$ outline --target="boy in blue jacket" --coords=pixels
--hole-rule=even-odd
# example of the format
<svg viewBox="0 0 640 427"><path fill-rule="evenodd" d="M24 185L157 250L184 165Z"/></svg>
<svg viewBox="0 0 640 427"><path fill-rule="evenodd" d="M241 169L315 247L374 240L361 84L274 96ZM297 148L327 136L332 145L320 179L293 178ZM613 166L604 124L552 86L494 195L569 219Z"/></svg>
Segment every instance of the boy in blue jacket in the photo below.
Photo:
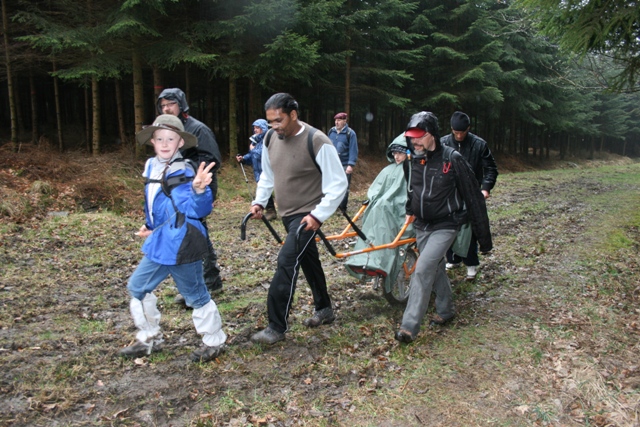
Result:
<svg viewBox="0 0 640 427"><path fill-rule="evenodd" d="M137 143L153 145L156 155L146 162L144 173L145 180L145 212L146 222L136 234L146 239L141 249L145 256L129 279L127 288L131 296L130 311L138 331L135 343L121 350L120 355L127 357L140 357L158 350L158 346L163 340L159 322L161 317L153 290L171 274L180 293L184 296L187 305L194 308L192 318L197 332L203 336L203 345L192 353L191 360L196 362L213 360L224 352L226 337L219 312L205 285L202 270L202 259L207 250L206 232L199 218L205 218L212 210L213 197L210 187L214 162L205 167L204 161L196 171L182 156L179 150L197 146L197 137L184 131L183 123L173 115L165 114L157 117L153 125L148 126L136 135Z"/></svg>

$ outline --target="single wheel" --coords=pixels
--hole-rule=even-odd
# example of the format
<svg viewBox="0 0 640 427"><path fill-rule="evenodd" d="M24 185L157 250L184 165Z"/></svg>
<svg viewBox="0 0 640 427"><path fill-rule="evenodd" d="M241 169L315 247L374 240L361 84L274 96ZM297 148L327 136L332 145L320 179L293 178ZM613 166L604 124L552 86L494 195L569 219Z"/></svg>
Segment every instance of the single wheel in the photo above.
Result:
<svg viewBox="0 0 640 427"><path fill-rule="evenodd" d="M413 273L417 259L417 254L415 249L413 246L400 251L400 259L403 259L402 265L396 277L396 279L391 285L391 289L387 290L385 286L384 290L384 296L391 305L402 305L406 304L409 295L411 274Z"/></svg>

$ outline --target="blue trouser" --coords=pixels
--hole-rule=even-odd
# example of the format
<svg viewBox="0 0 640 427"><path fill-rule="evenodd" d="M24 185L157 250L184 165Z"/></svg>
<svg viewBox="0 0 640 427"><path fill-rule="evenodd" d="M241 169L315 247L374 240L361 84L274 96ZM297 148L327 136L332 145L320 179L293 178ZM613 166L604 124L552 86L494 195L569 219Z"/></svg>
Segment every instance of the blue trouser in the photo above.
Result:
<svg viewBox="0 0 640 427"><path fill-rule="evenodd" d="M346 174L348 183L347 191L345 193L344 197L339 206L339 209L344 210L346 210L348 205L349 192L352 174ZM347 166L343 166L343 169L346 171Z"/></svg>
<svg viewBox="0 0 640 427"><path fill-rule="evenodd" d="M155 262L144 256L136 269L129 279L127 287L131 296L140 300L143 300L146 294L151 292L164 280L171 274L177 286L179 292L185 299L187 305L196 309L204 306L211 300L210 295L205 285L202 272L202 261L197 261L192 263L179 265L163 265Z"/></svg>
<svg viewBox="0 0 640 427"><path fill-rule="evenodd" d="M444 257L447 250L455 240L458 230L454 229L446 229L431 231L423 231L416 228L416 237L419 256L416 262L416 268L411 278L408 302L402 320L401 328L411 333L414 338L419 332L422 320L427 311L432 290L436 293L435 305L437 314L444 319L449 318L454 315L451 286L446 271Z"/></svg>
<svg viewBox="0 0 640 427"><path fill-rule="evenodd" d="M276 270L269 289L267 303L269 323L269 327L278 332L285 333L289 328L287 321L293 301L300 266L303 271L312 292L316 311L332 306L328 292L325 275L320 261L314 231L302 231L300 235L299 244L296 244L296 232L305 214L299 214L281 218L288 233L284 244L279 251Z"/></svg>

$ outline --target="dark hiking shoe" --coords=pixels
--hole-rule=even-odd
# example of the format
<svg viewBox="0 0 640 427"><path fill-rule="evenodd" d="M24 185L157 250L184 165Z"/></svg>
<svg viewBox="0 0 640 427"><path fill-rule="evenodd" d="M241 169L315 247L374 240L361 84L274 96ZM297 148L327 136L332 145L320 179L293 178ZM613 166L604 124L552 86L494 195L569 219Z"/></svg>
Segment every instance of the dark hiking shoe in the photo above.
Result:
<svg viewBox="0 0 640 427"><path fill-rule="evenodd" d="M184 297L180 294L178 293L174 298L173 303L177 305L181 305L186 306L186 301Z"/></svg>
<svg viewBox="0 0 640 427"><path fill-rule="evenodd" d="M151 352L157 352L161 350L161 345L160 345L163 341L161 338L156 340L152 340L148 343L144 343L140 341L136 341L134 344L124 348L119 351L119 355L126 358L137 358L147 356L151 354Z"/></svg>
<svg viewBox="0 0 640 427"><path fill-rule="evenodd" d="M226 351L226 345L224 344L217 346L209 346L205 344L202 344L201 347L192 352L191 356L191 361L196 362L207 362L211 361L215 359L221 355Z"/></svg>
<svg viewBox="0 0 640 427"><path fill-rule="evenodd" d="M313 316L304 320L303 324L308 327L317 327L323 324L330 324L335 320L335 316L333 311L331 307L327 307L315 312Z"/></svg>
<svg viewBox="0 0 640 427"><path fill-rule="evenodd" d="M285 334L278 332L268 327L255 334L251 337L251 341L255 343L266 344L271 345L277 342L285 339Z"/></svg>
<svg viewBox="0 0 640 427"><path fill-rule="evenodd" d="M436 314L431 318L430 322L430 326L439 325L439 326L443 326L449 323L455 318L455 314L451 315L450 317L444 318Z"/></svg>
<svg viewBox="0 0 640 427"><path fill-rule="evenodd" d="M269 221L273 221L273 220L277 219L277 213L275 209L268 208L270 209L265 209L264 214L265 218Z"/></svg>
<svg viewBox="0 0 640 427"><path fill-rule="evenodd" d="M415 338L413 337L411 333L403 329L401 329L395 333L395 339L399 341L400 342L408 344L409 343L413 342Z"/></svg>

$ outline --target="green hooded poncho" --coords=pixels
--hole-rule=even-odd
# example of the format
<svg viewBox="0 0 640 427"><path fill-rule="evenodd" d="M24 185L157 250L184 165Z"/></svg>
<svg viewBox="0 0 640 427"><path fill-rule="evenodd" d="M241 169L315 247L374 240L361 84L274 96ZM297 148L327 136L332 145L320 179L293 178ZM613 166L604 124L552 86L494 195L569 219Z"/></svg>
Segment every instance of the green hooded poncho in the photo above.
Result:
<svg viewBox="0 0 640 427"><path fill-rule="evenodd" d="M402 163L396 164L390 148L395 144L407 147L406 140L403 133L394 139L387 149L387 159L393 163L382 170L371 185L367 193L369 204L362 217L362 231L373 245L387 244L393 241L405 222L407 193L407 186ZM402 267L402 260L398 255L403 246L398 248L378 250L356 255L346 258L345 266L349 274L359 279L363 277L362 270L368 270L386 273L385 282L386 289L390 289ZM359 237L353 250L363 249L370 246ZM411 224L407 229L403 238L416 237Z"/></svg>

